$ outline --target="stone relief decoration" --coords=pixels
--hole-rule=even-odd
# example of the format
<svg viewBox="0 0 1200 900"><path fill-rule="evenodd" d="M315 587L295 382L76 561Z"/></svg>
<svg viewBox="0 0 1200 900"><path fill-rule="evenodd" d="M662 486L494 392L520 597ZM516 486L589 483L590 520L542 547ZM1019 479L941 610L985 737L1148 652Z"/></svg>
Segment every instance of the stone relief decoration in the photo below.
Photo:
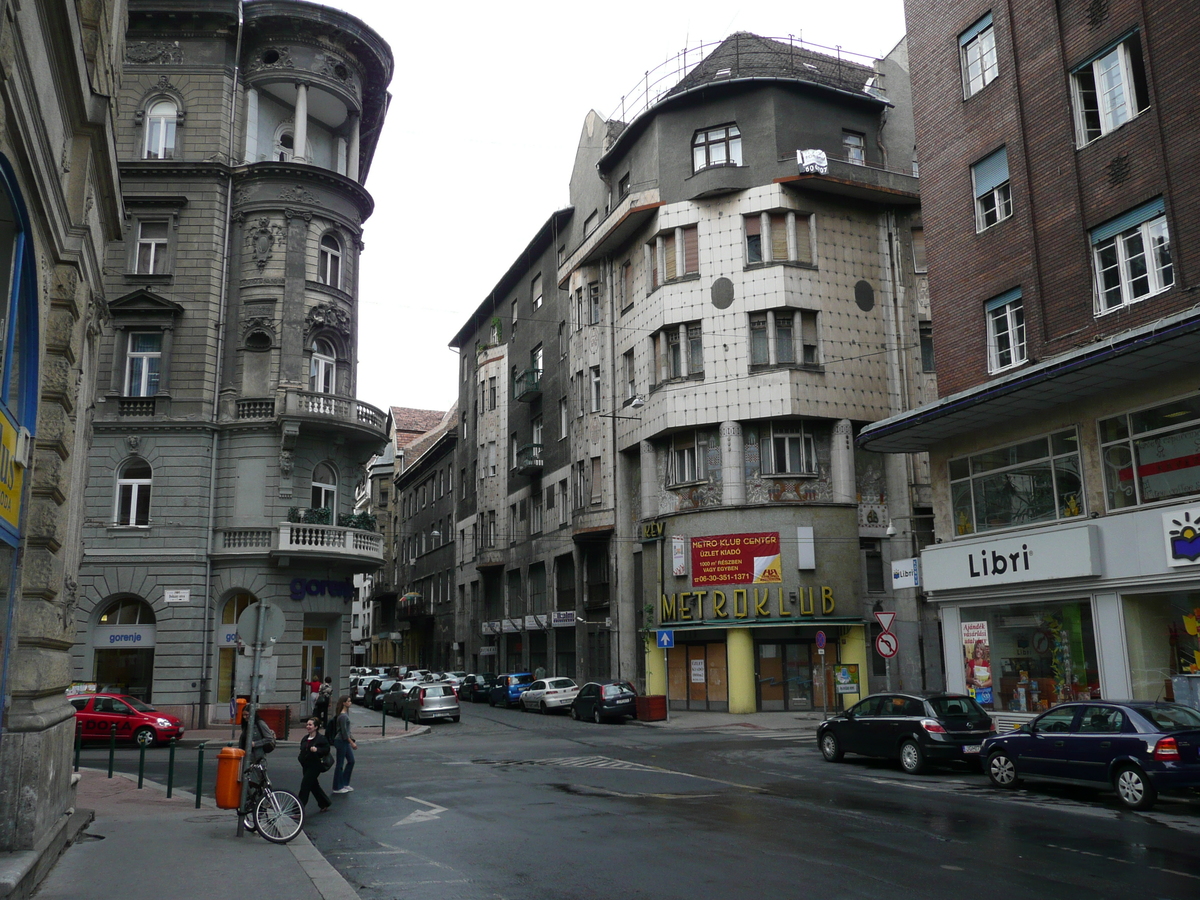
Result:
<svg viewBox="0 0 1200 900"><path fill-rule="evenodd" d="M63 585L60 595L62 601L58 611L58 617L63 631L74 630L75 624L74 619L78 601L78 582L66 574L63 580Z"/></svg>
<svg viewBox="0 0 1200 900"><path fill-rule="evenodd" d="M301 218L307 223L311 222L313 218L313 212L306 210L297 210L290 208L285 208L284 212L285 218L289 219L297 218Z"/></svg>
<svg viewBox="0 0 1200 900"><path fill-rule="evenodd" d="M244 287L261 286L283 286L286 280L281 277L254 277L242 279L241 284Z"/></svg>
<svg viewBox="0 0 1200 900"><path fill-rule="evenodd" d="M288 188L282 191L279 196L280 200L287 202L294 202L315 204L319 201L311 191L297 185Z"/></svg>
<svg viewBox="0 0 1200 900"><path fill-rule="evenodd" d="M251 72L266 69L294 68L290 47L286 46L269 46L264 48L248 63L247 70Z"/></svg>
<svg viewBox="0 0 1200 900"><path fill-rule="evenodd" d="M267 316L248 316L243 319L241 332L244 344L262 344L265 340L269 345L273 345L275 341L275 329L273 319ZM251 335L262 335L252 340Z"/></svg>
<svg viewBox="0 0 1200 900"><path fill-rule="evenodd" d="M320 327L328 328L348 338L351 334L351 318L348 312L332 304L318 304L307 312L305 320L306 324L310 330Z"/></svg>
<svg viewBox="0 0 1200 900"><path fill-rule="evenodd" d="M152 65L181 65L184 60L182 51L177 42L161 41L136 41L126 44L126 62L133 64Z"/></svg>
<svg viewBox="0 0 1200 900"><path fill-rule="evenodd" d="M856 475L856 497L858 504L858 522L861 533L868 534L874 532L876 536L883 536L891 520L887 502L886 481L882 458L874 454L856 450L854 455Z"/></svg>
<svg viewBox="0 0 1200 900"><path fill-rule="evenodd" d="M240 187L234 190L233 200L234 206L240 206L246 203L249 198L249 192L245 187Z"/></svg>
<svg viewBox="0 0 1200 900"><path fill-rule="evenodd" d="M139 455L140 436L134 434L126 435L126 441L130 454L135 456Z"/></svg>
<svg viewBox="0 0 1200 900"><path fill-rule="evenodd" d="M74 301L78 290L79 278L78 274L74 267L66 266L56 266L53 273L53 279L51 285L51 296L52 300Z"/></svg>
<svg viewBox="0 0 1200 900"><path fill-rule="evenodd" d="M71 139L67 136L63 141L62 153L60 165L61 172L64 174L71 172L71 164L70 160L71 150Z"/></svg>
<svg viewBox="0 0 1200 900"><path fill-rule="evenodd" d="M283 241L284 231L282 226L271 222L268 217L261 217L247 230L247 241L254 256L257 267L261 270L265 268L272 255L272 250L277 240Z"/></svg>
<svg viewBox="0 0 1200 900"><path fill-rule="evenodd" d="M339 57L331 53L318 54L314 62L314 70L320 74L344 85L353 95L357 96L357 85L350 67Z"/></svg>
<svg viewBox="0 0 1200 900"><path fill-rule="evenodd" d="M280 451L280 474L288 478L292 475L294 460L294 451L286 449Z"/></svg>

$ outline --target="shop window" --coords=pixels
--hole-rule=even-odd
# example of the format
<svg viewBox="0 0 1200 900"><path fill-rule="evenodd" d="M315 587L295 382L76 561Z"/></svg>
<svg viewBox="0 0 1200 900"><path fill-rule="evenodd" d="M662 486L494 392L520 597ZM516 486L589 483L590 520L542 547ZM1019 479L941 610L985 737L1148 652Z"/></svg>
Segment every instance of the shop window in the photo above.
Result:
<svg viewBox="0 0 1200 900"><path fill-rule="evenodd" d="M1100 698L1098 662L1090 601L1043 604L1010 604L960 609L960 641L967 690L986 710L1036 713L1065 702Z"/></svg>
<svg viewBox="0 0 1200 900"><path fill-rule="evenodd" d="M122 464L118 471L113 523L118 526L148 526L150 522L150 511L152 476L151 464L140 458L133 458Z"/></svg>
<svg viewBox="0 0 1200 900"><path fill-rule="evenodd" d="M232 699L235 662L237 658L235 647L220 647L217 676L217 702L228 702ZM223 626L229 626L221 630L228 631L233 626L244 611L258 600L252 594L240 593L228 599L222 608L220 620Z"/></svg>
<svg viewBox="0 0 1200 900"><path fill-rule="evenodd" d="M109 605L97 620L97 624L104 626L150 624L156 624L156 618L151 607L143 601L136 599L123 599L115 601Z"/></svg>
<svg viewBox="0 0 1200 900"><path fill-rule="evenodd" d="M959 535L1083 516L1085 511L1078 437L1073 428L1020 443L953 460L949 463L955 535Z"/></svg>
<svg viewBox="0 0 1200 900"><path fill-rule="evenodd" d="M1108 510L1115 510L1197 494L1197 479L1200 474L1200 462L1194 450L1200 443L1200 396L1192 396L1099 421L1103 473Z"/></svg>
<svg viewBox="0 0 1200 900"><path fill-rule="evenodd" d="M1200 674L1200 635L1197 631L1197 611L1200 607L1200 592L1175 592L1123 595L1121 601L1132 686L1131 697L1136 700L1184 699L1174 695L1173 676Z"/></svg>

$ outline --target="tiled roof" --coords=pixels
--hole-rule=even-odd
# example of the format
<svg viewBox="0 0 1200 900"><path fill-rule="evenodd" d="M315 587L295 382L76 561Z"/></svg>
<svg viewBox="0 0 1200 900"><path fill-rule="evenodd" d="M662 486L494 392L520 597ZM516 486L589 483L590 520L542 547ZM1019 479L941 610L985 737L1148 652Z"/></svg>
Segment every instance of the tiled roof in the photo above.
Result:
<svg viewBox="0 0 1200 900"><path fill-rule="evenodd" d="M439 425L446 415L446 411L426 410L392 406L391 410L395 431L395 445L397 450L402 449L418 437Z"/></svg>
<svg viewBox="0 0 1200 900"><path fill-rule="evenodd" d="M772 40L747 32L737 32L727 38L664 96L670 97L704 84L743 78L794 78L847 91L862 92L869 78L875 74L873 68L846 59L815 52L802 46Z"/></svg>
<svg viewBox="0 0 1200 900"><path fill-rule="evenodd" d="M441 421L433 428L423 434L415 436L404 448L403 459L403 469L409 468L425 453L436 444L439 439L450 429L456 425L457 413L457 401L442 417Z"/></svg>

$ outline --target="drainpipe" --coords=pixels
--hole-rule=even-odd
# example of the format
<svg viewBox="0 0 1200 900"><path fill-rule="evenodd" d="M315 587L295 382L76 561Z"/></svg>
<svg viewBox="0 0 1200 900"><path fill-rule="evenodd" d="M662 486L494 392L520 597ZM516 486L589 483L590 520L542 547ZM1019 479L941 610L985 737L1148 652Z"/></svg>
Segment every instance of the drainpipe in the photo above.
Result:
<svg viewBox="0 0 1200 900"><path fill-rule="evenodd" d="M221 376L223 364L225 330L227 314L230 248L232 224L232 194L235 140L236 108L244 18L244 0L238 0L238 24L229 108L229 137L227 157L225 228L222 257L218 322L216 326L216 355L215 359L208 501L208 521L206 546L204 600L205 608L202 638L201 673L199 689L198 727L202 729L207 726L207 706L206 699L209 695L212 607L211 590L212 586L217 466L219 447L219 413Z"/></svg>

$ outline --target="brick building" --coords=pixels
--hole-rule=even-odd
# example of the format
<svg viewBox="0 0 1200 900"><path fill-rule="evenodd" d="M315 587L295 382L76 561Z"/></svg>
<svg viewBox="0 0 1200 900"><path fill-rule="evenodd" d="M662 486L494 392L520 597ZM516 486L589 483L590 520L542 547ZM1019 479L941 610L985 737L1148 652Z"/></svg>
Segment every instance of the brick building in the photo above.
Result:
<svg viewBox="0 0 1200 900"><path fill-rule="evenodd" d="M1173 695L1173 677L1200 671L1195 616L1200 604L1200 555L1194 540L1200 516L1199 399L1190 366L1200 345L1200 323L1190 280L1200 259L1195 165L1200 102L1180 72L1200 29L1184 7L1164 2L948 4L911 0L906 5L931 296L941 400L866 428L858 441L866 449L931 452L937 544L922 553L924 590L942 620L949 687L969 688L995 712L1021 718L1062 700L1093 696L1153 698ZM972 676L980 652L989 659L987 683Z"/></svg>

